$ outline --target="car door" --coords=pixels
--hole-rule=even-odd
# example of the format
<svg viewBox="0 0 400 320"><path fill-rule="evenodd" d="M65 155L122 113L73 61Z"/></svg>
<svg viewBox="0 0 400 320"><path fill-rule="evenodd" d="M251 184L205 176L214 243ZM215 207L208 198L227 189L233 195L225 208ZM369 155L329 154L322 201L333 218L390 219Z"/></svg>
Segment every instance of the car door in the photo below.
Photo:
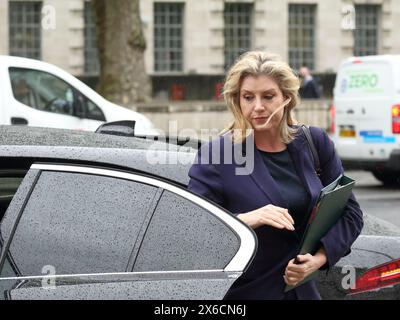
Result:
<svg viewBox="0 0 400 320"><path fill-rule="evenodd" d="M226 212L203 199L181 188L148 176L107 169L69 165L36 164L31 167L10 204L0 225L1 245L0 268L0 291L5 299L222 299L232 284L250 264L256 248L256 238L249 228Z"/></svg>

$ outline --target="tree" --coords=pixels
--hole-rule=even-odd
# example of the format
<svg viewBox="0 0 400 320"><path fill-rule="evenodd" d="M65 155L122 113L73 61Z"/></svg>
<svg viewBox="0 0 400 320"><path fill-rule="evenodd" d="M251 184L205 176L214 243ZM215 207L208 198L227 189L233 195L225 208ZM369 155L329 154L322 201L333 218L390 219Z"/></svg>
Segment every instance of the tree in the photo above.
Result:
<svg viewBox="0 0 400 320"><path fill-rule="evenodd" d="M100 79L98 87L98 91L107 99L121 105L129 107L135 103L149 100L151 96L151 82L145 70L144 57L144 53L146 45L141 23L139 5L139 0L92 0L92 4L96 23L97 35L97 43L99 51L100 69Z"/></svg>

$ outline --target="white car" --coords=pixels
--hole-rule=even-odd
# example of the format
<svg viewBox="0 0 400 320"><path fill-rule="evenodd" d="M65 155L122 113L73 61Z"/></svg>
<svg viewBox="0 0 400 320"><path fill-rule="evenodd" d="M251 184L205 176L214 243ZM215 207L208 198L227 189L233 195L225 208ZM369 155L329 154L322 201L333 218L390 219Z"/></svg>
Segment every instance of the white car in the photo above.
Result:
<svg viewBox="0 0 400 320"><path fill-rule="evenodd" d="M353 57L346 59L341 65L337 75L334 93L334 105L336 109L334 141L339 154L344 164L371 171L376 178L387 184L400 184L400 55L383 55L377 56Z"/></svg>
<svg viewBox="0 0 400 320"><path fill-rule="evenodd" d="M51 64L36 60L24 58L0 55L0 124L9 124L71 129L90 131L95 131L102 123L123 120L135 120L135 135L155 135L159 134L149 119L141 114L109 102L85 84L67 72Z"/></svg>

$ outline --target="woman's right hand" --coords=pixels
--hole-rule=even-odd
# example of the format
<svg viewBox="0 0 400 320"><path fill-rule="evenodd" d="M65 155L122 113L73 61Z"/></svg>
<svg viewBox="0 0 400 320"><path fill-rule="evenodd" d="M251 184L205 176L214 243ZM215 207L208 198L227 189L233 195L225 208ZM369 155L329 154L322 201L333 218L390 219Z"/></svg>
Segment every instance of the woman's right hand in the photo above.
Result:
<svg viewBox="0 0 400 320"><path fill-rule="evenodd" d="M237 217L253 229L255 229L263 225L268 225L279 229L283 229L285 228L291 231L294 231L294 221L287 209L269 204L256 210L241 214L240 213Z"/></svg>

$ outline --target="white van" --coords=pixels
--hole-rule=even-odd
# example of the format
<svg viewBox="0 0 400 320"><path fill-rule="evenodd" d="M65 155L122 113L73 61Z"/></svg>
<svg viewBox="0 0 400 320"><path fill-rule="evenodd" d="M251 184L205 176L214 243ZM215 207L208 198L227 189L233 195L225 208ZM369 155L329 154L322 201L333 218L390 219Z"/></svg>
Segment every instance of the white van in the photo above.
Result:
<svg viewBox="0 0 400 320"><path fill-rule="evenodd" d="M38 60L0 55L0 124L10 124L94 131L103 123L121 120L135 120L135 134L142 135L156 135L158 132L148 118L141 114L109 102L85 84L67 72L53 65Z"/></svg>
<svg viewBox="0 0 400 320"><path fill-rule="evenodd" d="M375 177L387 184L399 183L400 179L400 55L383 55L377 56L352 57L344 61L341 65L337 75L334 91L334 107L336 112L334 125L335 131L333 135L337 150L345 166L352 166L371 171Z"/></svg>

